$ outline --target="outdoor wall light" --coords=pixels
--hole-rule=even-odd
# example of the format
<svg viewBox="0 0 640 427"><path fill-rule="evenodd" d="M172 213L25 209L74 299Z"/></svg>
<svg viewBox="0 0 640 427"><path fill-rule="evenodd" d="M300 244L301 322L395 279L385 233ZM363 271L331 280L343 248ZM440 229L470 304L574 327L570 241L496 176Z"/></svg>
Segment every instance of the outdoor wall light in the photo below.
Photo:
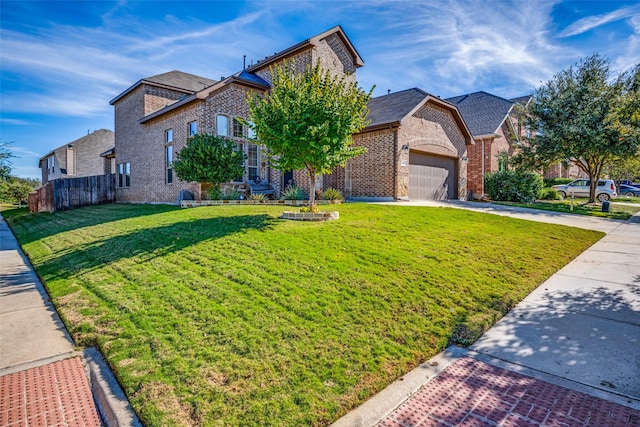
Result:
<svg viewBox="0 0 640 427"><path fill-rule="evenodd" d="M402 146L402 149L403 153L408 154L409 152L409 147L410 149L409 145L406 145L406 144Z"/></svg>
<svg viewBox="0 0 640 427"><path fill-rule="evenodd" d="M469 160L468 157L464 156L466 157L462 157L461 160L464 161L468 161Z"/></svg>

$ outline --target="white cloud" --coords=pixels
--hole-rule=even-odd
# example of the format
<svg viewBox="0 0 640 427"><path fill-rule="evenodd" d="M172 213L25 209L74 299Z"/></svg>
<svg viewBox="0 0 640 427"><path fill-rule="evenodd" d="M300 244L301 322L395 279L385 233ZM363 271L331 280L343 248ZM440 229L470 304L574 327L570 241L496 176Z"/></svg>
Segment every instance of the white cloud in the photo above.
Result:
<svg viewBox="0 0 640 427"><path fill-rule="evenodd" d="M636 5L632 6L626 7L605 14L585 17L576 21L563 30L558 36L562 38L569 37L581 34L606 24L620 20L634 17L637 18L640 14L640 5Z"/></svg>
<svg viewBox="0 0 640 427"><path fill-rule="evenodd" d="M12 118L1 117L0 119L0 123L7 125L18 126L30 126L35 124L31 122L26 120L20 119L10 119Z"/></svg>
<svg viewBox="0 0 640 427"><path fill-rule="evenodd" d="M455 0L423 3L390 3L389 12L379 21L384 27L366 40L374 47L370 60L362 74L375 73L382 82L390 75L397 78L393 91L417 85L428 91L448 96L472 91L497 89L497 95L508 96L526 93L552 72L559 57L566 57L570 50L556 45L548 38L549 15L555 2L547 1L530 4L522 2L500 2L456 1ZM376 33L387 35L382 39L375 38ZM400 77L408 77L407 82Z"/></svg>

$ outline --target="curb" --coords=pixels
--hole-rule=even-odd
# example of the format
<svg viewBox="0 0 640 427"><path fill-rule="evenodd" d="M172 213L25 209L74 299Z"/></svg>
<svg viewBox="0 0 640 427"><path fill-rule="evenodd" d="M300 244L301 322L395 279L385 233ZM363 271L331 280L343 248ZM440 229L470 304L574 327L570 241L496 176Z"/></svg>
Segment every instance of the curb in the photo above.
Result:
<svg viewBox="0 0 640 427"><path fill-rule="evenodd" d="M396 380L384 389L333 423L330 427L368 427L373 426L390 414L403 402L413 395L422 387L443 371L460 357L466 354L466 350L456 346L452 346L437 355Z"/></svg>
<svg viewBox="0 0 640 427"><path fill-rule="evenodd" d="M108 427L122 427L126 426L139 427L143 427L130 405L125 395L106 362L100 352L94 348L89 348L84 350L84 359L86 364L86 368L97 409L104 423Z"/></svg>

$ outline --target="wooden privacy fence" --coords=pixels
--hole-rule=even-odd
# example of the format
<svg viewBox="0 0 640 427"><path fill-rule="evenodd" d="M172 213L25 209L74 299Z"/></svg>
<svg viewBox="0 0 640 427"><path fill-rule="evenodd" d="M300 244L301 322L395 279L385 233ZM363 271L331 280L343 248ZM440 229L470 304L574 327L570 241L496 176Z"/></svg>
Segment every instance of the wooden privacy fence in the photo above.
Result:
<svg viewBox="0 0 640 427"><path fill-rule="evenodd" d="M44 211L49 212L72 209L80 207L105 203L111 203L115 202L116 194L116 183L115 174L102 175L85 177L58 179L48 183L29 195L29 210L32 212L40 212Z"/></svg>

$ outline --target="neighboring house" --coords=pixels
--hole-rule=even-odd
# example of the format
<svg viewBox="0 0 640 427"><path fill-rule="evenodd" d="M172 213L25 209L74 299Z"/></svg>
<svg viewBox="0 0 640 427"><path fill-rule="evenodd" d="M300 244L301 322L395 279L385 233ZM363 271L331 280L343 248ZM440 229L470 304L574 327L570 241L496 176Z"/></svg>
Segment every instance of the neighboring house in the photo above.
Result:
<svg viewBox="0 0 640 427"><path fill-rule="evenodd" d="M467 164L468 150L473 144L472 134L455 106L418 88L414 88L371 99L368 105L370 124L359 133L353 136L354 144L366 147L368 153L348 161L344 168L339 168L331 174L323 177L324 186L339 188L347 198L379 198L401 200L431 199L436 200L465 198L467 193Z"/></svg>
<svg viewBox="0 0 640 427"><path fill-rule="evenodd" d="M115 142L114 132L106 129L99 129L85 136L55 149L40 159L39 164L42 174L42 185L59 178L74 177L80 177L100 175L112 173L115 163L113 159L101 155L109 150L113 150Z"/></svg>
<svg viewBox="0 0 640 427"><path fill-rule="evenodd" d="M525 125L520 113L515 107L517 103L525 107L532 97L526 96L509 100L481 91L465 95L445 99L457 107L473 136L475 144L468 149L467 186L472 198L480 198L484 196L484 177L486 173L504 170L508 167L508 159L516 152L521 136L530 136L530 131Z"/></svg>
<svg viewBox="0 0 640 427"><path fill-rule="evenodd" d="M273 186L278 193L291 179L301 186L307 177L300 171L283 173L270 168L263 147L249 142L249 130L239 119L248 120L249 110L245 100L250 93L264 93L270 89L270 67L280 65L286 60L293 60L295 69L301 71L320 62L321 66L335 75L349 75L348 79L355 81L355 70L364 63L340 26L329 30L264 59L230 76L217 81L179 71L173 71L140 80L112 100L115 112L115 157L117 177L117 202L176 203L181 189L191 191L197 199L201 197L201 183L179 181L172 168L173 156L185 146L188 137L198 133L211 133L232 138L246 154L245 173L232 184L240 186L257 177Z"/></svg>

